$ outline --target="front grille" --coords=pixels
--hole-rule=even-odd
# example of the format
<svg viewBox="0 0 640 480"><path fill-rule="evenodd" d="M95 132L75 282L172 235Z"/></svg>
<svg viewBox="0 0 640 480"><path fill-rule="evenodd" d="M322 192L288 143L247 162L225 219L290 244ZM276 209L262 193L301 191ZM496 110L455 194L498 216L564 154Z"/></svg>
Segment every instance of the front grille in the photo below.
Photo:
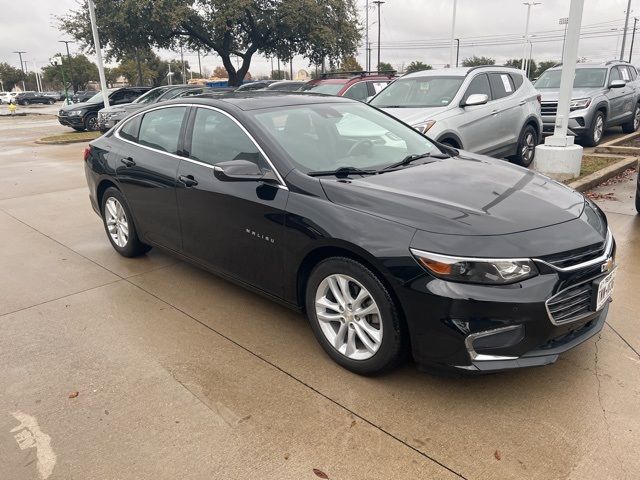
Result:
<svg viewBox="0 0 640 480"><path fill-rule="evenodd" d="M555 116L557 112L558 102L545 102L544 100L541 104L541 114L545 116Z"/></svg>
<svg viewBox="0 0 640 480"><path fill-rule="evenodd" d="M564 268L590 261L603 255L607 245L606 241L598 244L593 245L542 257L540 259L558 268Z"/></svg>
<svg viewBox="0 0 640 480"><path fill-rule="evenodd" d="M549 299L546 304L550 316L553 323L557 325L564 324L575 321L587 316L592 313L591 307L593 291L593 282L590 281L567 288Z"/></svg>

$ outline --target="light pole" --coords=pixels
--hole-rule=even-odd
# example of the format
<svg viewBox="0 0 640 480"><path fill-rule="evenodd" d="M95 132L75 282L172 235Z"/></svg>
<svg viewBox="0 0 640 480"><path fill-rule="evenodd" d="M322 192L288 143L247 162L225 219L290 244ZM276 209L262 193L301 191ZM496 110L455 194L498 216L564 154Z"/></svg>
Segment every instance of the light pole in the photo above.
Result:
<svg viewBox="0 0 640 480"><path fill-rule="evenodd" d="M99 38L96 21L94 0L88 0L88 4L95 50L97 59L97 63L100 80L104 106L107 108L110 106L109 101L102 55Z"/></svg>
<svg viewBox="0 0 640 480"><path fill-rule="evenodd" d="M369 58L368 54L369 44L369 0L366 0L365 5L365 47L366 45L365 53L366 59L365 57L366 71L370 71Z"/></svg>
<svg viewBox="0 0 640 480"><path fill-rule="evenodd" d="M630 48L629 57L629 63L633 62L632 61L632 57L634 44L635 38L636 28L638 20L638 17L634 17L634 24Z"/></svg>
<svg viewBox="0 0 640 480"><path fill-rule="evenodd" d="M568 17L563 17L559 19L559 24L561 25L565 25L565 28L563 40L563 44L561 61L561 63L564 57L564 53L566 38L567 31L567 27L569 19Z"/></svg>
<svg viewBox="0 0 640 480"><path fill-rule="evenodd" d="M527 6L527 11L525 29L524 39L523 52L521 67L523 71L525 68L525 62L527 46L528 38L528 33L531 7L536 5L540 5L542 2L529 1L522 4Z"/></svg>
<svg viewBox="0 0 640 480"><path fill-rule="evenodd" d="M626 12L624 30L623 34L621 51L619 60L622 61L624 56L625 47L626 41L626 37L629 20L629 18L631 11L631 0L628 0L628 3Z"/></svg>
<svg viewBox="0 0 640 480"><path fill-rule="evenodd" d="M461 39L457 38L455 40L457 44L456 51L456 69L459 65L459 58L460 44L460 40Z"/></svg>
<svg viewBox="0 0 640 480"><path fill-rule="evenodd" d="M379 0L372 2L377 5L378 21L378 34L377 57L377 66L376 70L379 71L380 67L380 61L381 43L380 45L381 39L381 5L385 3L386 2Z"/></svg>
<svg viewBox="0 0 640 480"><path fill-rule="evenodd" d="M457 0L454 0L453 3L452 20L451 31L450 54L449 68L450 66L450 69L453 65L454 53L455 31L456 16L457 6Z"/></svg>
<svg viewBox="0 0 640 480"><path fill-rule="evenodd" d="M28 53L25 51L16 51L12 52L15 53L19 55L20 62L20 66L23 73L23 74L25 73L24 70L22 58L22 54L24 53Z"/></svg>

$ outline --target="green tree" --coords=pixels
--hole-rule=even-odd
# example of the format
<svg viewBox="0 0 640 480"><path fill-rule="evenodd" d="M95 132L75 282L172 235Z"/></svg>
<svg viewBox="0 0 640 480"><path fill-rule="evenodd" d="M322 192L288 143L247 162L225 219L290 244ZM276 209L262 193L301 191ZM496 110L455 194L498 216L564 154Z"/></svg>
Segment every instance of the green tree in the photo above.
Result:
<svg viewBox="0 0 640 480"><path fill-rule="evenodd" d="M466 58L462 62L462 67L470 67L486 65L495 65L495 59L488 57L483 57L485 56L480 57L473 55L475 56Z"/></svg>
<svg viewBox="0 0 640 480"><path fill-rule="evenodd" d="M9 64L4 62L0 64L0 78L4 86L4 90L10 91L17 85L21 86L21 81L25 79L25 76L20 68L14 68Z"/></svg>
<svg viewBox="0 0 640 480"><path fill-rule="evenodd" d="M346 72L359 72L363 71L363 67L359 64L354 56L347 56L342 59L339 70Z"/></svg>
<svg viewBox="0 0 640 480"><path fill-rule="evenodd" d="M522 59L508 59L503 65L515 68L520 69L522 65ZM528 68L529 78L536 78L537 65L534 59L531 59Z"/></svg>
<svg viewBox="0 0 640 480"><path fill-rule="evenodd" d="M271 72L271 76L270 78L274 80L286 80L290 79L289 76L289 72L284 70L274 70Z"/></svg>
<svg viewBox="0 0 640 480"><path fill-rule="evenodd" d="M548 69L556 65L557 65L558 62L550 60L546 60L548 61L542 61L538 63L534 78L537 78Z"/></svg>
<svg viewBox="0 0 640 480"><path fill-rule="evenodd" d="M330 63L355 52L361 36L354 0L101 0L96 7L97 24L109 54L117 56L134 49L144 49L150 47L176 49L181 42L192 50L215 51L221 58L231 85L239 85L248 71L254 54L277 55L286 62L295 55L304 56L316 65L327 59ZM85 0L78 9L59 19L61 29L90 47L91 40ZM231 56L238 56L243 63L237 70Z"/></svg>
<svg viewBox="0 0 640 480"><path fill-rule="evenodd" d="M97 66L92 62L83 54L77 54L68 59L66 55L60 56L66 80L71 83L74 91L83 90L88 81L97 81L99 78ZM45 81L57 84L62 86L62 74L60 66L48 65L42 68L43 77Z"/></svg>
<svg viewBox="0 0 640 480"><path fill-rule="evenodd" d="M433 68L432 66L424 63L420 61L412 61L405 69L405 73L411 73L419 71L430 70Z"/></svg>
<svg viewBox="0 0 640 480"><path fill-rule="evenodd" d="M227 72L224 67L220 66L216 66L212 74L214 78L227 78Z"/></svg>
<svg viewBox="0 0 640 480"><path fill-rule="evenodd" d="M384 62L380 62L378 65L377 71L380 72L386 72L393 71L395 70L391 64L389 63Z"/></svg>

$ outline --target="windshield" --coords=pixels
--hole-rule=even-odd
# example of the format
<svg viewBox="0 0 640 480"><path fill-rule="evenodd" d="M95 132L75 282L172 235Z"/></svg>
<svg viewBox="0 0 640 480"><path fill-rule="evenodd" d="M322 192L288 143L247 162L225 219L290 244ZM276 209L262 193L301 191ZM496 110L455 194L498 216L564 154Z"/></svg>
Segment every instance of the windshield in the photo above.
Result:
<svg viewBox="0 0 640 480"><path fill-rule="evenodd" d="M288 155L296 166L304 172L334 170L341 167L354 167L364 169L379 169L402 160L409 155L418 155L430 152L438 153L437 149L428 139L409 127L381 112L366 105L353 103L325 103L299 106L289 106L266 110L256 110L253 116Z"/></svg>
<svg viewBox="0 0 640 480"><path fill-rule="evenodd" d="M438 107L447 106L454 98L464 80L464 77L416 77L412 78L400 79L392 83L371 100L370 104L380 108L415 108Z"/></svg>
<svg viewBox="0 0 640 480"><path fill-rule="evenodd" d="M160 97L164 93L165 89L163 88L157 88L150 90L139 97L132 102L133 103L139 104L154 103L156 99Z"/></svg>
<svg viewBox="0 0 640 480"><path fill-rule="evenodd" d="M578 68L575 72L573 88L595 88L604 86L607 70L606 68ZM546 70L534 84L537 89L556 89L560 88L561 70Z"/></svg>
<svg viewBox="0 0 640 480"><path fill-rule="evenodd" d="M102 94L102 92L98 92L87 100L87 103L102 103L104 102ZM115 91L115 89L111 90L108 90L109 95Z"/></svg>
<svg viewBox="0 0 640 480"><path fill-rule="evenodd" d="M305 85L299 90L308 92L329 95L337 95L340 90L345 86L341 83L323 83L321 84L315 84Z"/></svg>

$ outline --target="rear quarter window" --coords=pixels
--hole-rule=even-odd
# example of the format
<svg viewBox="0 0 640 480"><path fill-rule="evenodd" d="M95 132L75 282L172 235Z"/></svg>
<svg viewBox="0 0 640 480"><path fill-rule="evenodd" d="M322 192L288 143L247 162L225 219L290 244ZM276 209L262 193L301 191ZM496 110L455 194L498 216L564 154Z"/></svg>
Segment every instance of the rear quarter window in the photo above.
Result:
<svg viewBox="0 0 640 480"><path fill-rule="evenodd" d="M523 81L523 76L519 74L510 74L512 80L514 84L516 90L520 88L522 86L524 79Z"/></svg>

